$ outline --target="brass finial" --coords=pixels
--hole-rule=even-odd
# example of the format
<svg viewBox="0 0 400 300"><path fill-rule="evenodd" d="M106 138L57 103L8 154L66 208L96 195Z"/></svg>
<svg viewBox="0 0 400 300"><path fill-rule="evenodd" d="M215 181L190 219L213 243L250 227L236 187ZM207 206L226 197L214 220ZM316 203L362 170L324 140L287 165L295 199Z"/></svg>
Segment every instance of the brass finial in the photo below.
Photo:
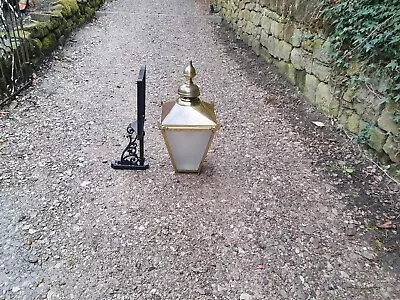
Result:
<svg viewBox="0 0 400 300"><path fill-rule="evenodd" d="M184 71L184 75L187 81L187 84L193 84L192 78L193 79L196 75L196 71L193 66L192 61L190 61L188 66L186 67Z"/></svg>
<svg viewBox="0 0 400 300"><path fill-rule="evenodd" d="M197 85L193 83L193 79L196 75L196 73L195 69L192 64L192 61L190 61L188 66L185 68L184 72L184 76L186 79L186 83L183 85L178 89L178 93L182 101L191 101L196 99L199 97L200 93L199 89Z"/></svg>

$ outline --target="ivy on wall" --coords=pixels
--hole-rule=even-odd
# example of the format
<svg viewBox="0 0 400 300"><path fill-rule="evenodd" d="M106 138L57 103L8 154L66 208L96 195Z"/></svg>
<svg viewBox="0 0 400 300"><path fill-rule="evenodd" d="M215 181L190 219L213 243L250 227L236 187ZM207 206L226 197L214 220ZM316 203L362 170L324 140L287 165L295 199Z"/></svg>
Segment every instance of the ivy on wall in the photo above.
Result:
<svg viewBox="0 0 400 300"><path fill-rule="evenodd" d="M350 85L356 85L362 82L367 84L373 82L378 83L380 93L383 99L388 102L400 103L400 0L323 0L320 20L327 25L331 42L335 50L334 63L338 70L347 70L345 82ZM358 72L349 72L353 66L353 62L357 63ZM384 81L389 84L379 84Z"/></svg>

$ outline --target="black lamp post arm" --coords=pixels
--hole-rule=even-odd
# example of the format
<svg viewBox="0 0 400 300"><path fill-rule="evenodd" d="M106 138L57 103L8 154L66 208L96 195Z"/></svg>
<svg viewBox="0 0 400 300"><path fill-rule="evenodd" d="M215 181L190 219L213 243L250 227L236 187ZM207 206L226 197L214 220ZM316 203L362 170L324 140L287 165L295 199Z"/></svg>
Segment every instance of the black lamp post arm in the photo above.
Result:
<svg viewBox="0 0 400 300"><path fill-rule="evenodd" d="M111 167L115 169L129 169L140 170L147 169L149 166L144 157L144 134L145 136L144 128L145 114L146 72L146 65L142 65L140 69L139 74L137 81L137 120L133 122L128 126L127 131L129 140L128 144L122 153L120 162L119 160L111 164ZM139 156L137 151L139 147Z"/></svg>

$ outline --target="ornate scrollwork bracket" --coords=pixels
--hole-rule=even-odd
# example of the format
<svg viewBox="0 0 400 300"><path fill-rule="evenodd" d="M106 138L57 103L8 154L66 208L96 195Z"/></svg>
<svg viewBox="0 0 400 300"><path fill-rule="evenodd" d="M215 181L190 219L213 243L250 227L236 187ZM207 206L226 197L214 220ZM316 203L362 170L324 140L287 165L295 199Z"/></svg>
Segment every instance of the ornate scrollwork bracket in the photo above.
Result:
<svg viewBox="0 0 400 300"><path fill-rule="evenodd" d="M128 126L126 130L128 131L126 136L129 140L128 144L123 151L121 155L120 160L115 162L111 163L112 168L117 169L121 169L142 170L147 169L149 166L145 160L140 158L140 154L138 152L140 145L140 141L137 134L137 121L135 121Z"/></svg>
<svg viewBox="0 0 400 300"><path fill-rule="evenodd" d="M137 120L128 125L127 130L127 138L129 138L129 143L122 152L120 160L115 162L111 163L111 167L116 169L144 170L149 168L149 165L146 161L144 157L144 139L145 131L144 133L145 110L145 88L146 68L144 64L140 70L137 82Z"/></svg>

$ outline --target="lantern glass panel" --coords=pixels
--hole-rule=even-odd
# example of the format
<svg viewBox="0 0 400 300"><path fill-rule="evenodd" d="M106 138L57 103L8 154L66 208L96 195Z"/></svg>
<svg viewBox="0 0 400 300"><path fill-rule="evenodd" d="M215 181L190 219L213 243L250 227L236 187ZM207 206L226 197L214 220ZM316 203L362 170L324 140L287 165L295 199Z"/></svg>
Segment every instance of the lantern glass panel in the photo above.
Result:
<svg viewBox="0 0 400 300"><path fill-rule="evenodd" d="M198 171L204 158L209 146L210 140L213 134L213 130L166 130L165 134L170 151L171 158L175 165L176 171Z"/></svg>

